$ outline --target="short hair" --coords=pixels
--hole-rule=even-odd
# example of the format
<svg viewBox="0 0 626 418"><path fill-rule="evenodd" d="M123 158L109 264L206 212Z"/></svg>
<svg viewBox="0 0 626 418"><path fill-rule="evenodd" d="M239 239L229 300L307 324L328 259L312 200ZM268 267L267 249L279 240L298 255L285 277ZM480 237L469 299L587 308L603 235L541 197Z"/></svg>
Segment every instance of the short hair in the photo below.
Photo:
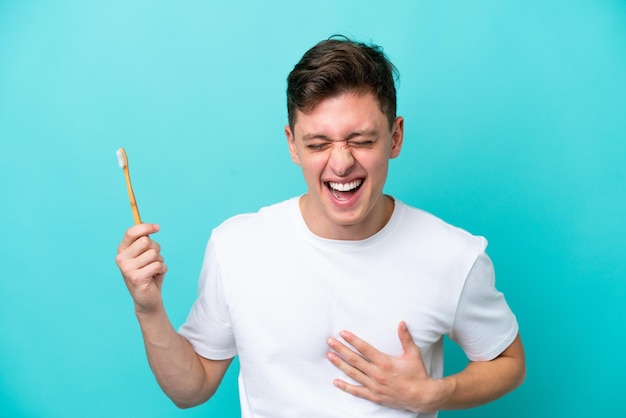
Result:
<svg viewBox="0 0 626 418"><path fill-rule="evenodd" d="M306 52L287 77L287 97L288 119L290 127L294 129L297 109L304 113L311 112L322 100L347 92L361 94L372 93L377 98L381 111L388 118L390 130L396 118L396 92L395 81L398 77L398 72L379 46L357 42L344 37L332 37L317 44Z"/></svg>

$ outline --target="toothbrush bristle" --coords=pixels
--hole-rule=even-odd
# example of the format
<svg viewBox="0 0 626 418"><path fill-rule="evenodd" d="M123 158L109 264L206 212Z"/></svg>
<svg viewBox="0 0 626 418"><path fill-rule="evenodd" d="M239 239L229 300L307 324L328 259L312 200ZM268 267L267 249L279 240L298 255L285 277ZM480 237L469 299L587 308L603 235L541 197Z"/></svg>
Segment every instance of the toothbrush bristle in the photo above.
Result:
<svg viewBox="0 0 626 418"><path fill-rule="evenodd" d="M117 157L120 168L125 168L127 164L126 156L124 150L121 148L116 151L116 153Z"/></svg>

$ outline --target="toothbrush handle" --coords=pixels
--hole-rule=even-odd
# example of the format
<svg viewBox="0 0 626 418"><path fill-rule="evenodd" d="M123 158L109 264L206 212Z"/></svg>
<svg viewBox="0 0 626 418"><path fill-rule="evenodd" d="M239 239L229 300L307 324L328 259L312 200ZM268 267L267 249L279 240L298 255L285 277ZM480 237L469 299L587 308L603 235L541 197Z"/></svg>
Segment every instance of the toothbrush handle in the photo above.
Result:
<svg viewBox="0 0 626 418"><path fill-rule="evenodd" d="M124 171L129 197L131 207L135 224L139 224L142 223L138 208L134 194L130 177L128 166L125 166Z"/></svg>

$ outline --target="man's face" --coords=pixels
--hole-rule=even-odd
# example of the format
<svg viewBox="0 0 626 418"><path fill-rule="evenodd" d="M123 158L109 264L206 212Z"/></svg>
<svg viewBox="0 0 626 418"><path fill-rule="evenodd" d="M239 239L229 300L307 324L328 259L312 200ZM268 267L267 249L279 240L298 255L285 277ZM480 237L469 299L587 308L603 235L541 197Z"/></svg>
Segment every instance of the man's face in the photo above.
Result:
<svg viewBox="0 0 626 418"><path fill-rule="evenodd" d="M309 192L300 200L300 207L305 221L314 234L331 239L364 239L376 233L386 224L393 209L392 200L383 197L382 191L387 177L389 159L399 156L403 138L403 118L397 117L390 131L387 117L381 111L378 102L373 93L357 94L348 92L323 100L308 114L297 110L293 132L288 125L285 129L292 160L301 167Z"/></svg>

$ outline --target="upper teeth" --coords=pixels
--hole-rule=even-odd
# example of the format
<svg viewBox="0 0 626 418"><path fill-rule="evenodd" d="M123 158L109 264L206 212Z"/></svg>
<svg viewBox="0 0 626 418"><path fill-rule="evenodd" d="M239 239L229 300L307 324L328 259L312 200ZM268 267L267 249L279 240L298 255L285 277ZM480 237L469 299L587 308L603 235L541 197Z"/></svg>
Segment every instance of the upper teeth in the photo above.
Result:
<svg viewBox="0 0 626 418"><path fill-rule="evenodd" d="M359 179L348 183L343 183L329 182L329 186L334 190L339 191L349 191L355 189L361 185L362 181L363 180Z"/></svg>

